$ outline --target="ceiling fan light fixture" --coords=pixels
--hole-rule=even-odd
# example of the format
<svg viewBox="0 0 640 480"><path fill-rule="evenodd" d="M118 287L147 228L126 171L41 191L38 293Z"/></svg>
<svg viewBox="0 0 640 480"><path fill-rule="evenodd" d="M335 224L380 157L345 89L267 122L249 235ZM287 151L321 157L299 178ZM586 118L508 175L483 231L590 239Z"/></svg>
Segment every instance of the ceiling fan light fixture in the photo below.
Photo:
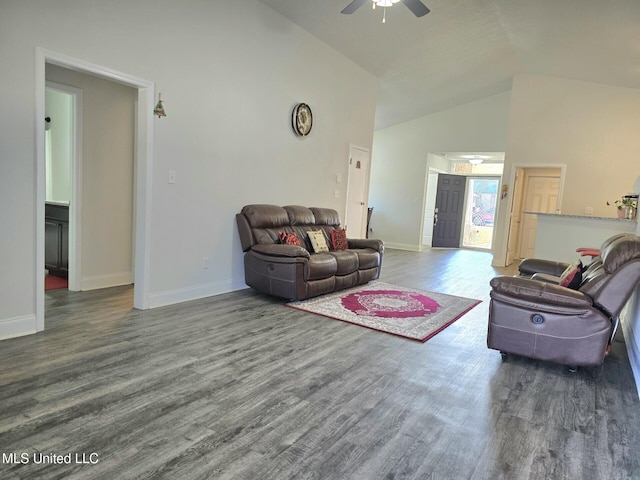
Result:
<svg viewBox="0 0 640 480"><path fill-rule="evenodd" d="M374 9L378 6L385 9L392 6L397 3L401 2L417 17L421 17L430 12L429 8L424 5L421 0L372 0L372 8ZM352 0L346 7L341 10L340 14L351 14L367 2L367 0ZM383 17L383 24L385 19Z"/></svg>
<svg viewBox="0 0 640 480"><path fill-rule="evenodd" d="M484 160L478 156L473 157L475 158L471 158L468 160L470 164L474 165L478 165L482 163Z"/></svg>

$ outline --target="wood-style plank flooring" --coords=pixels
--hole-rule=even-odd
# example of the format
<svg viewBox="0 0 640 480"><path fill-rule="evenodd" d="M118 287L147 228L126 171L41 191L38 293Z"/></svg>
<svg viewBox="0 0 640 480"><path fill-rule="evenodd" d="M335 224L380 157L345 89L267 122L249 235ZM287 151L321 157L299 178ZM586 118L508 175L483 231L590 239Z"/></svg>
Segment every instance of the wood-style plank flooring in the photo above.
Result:
<svg viewBox="0 0 640 480"><path fill-rule="evenodd" d="M79 293L55 290L46 294L46 332L0 343L0 479L363 479L551 479L640 479L640 404L621 332L602 369L582 369L572 375L566 367L515 357L503 362L498 352L485 348L490 277L514 270L491 268L491 254L470 251L436 250L421 253L386 250L381 281L484 300L482 304L424 344L291 309L280 300L246 290L149 311L132 310L132 288L126 287ZM78 455L88 463L35 463L37 454ZM30 463L13 463L24 452Z"/></svg>

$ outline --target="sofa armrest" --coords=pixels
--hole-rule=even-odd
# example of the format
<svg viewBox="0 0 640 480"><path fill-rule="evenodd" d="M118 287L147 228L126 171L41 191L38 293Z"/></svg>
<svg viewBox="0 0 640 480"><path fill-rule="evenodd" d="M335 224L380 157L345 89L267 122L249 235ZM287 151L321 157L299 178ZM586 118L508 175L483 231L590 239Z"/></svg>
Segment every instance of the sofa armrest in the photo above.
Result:
<svg viewBox="0 0 640 480"><path fill-rule="evenodd" d="M591 297L578 290L574 290L554 284L542 282L520 277L499 276L491 279L491 298L522 307L537 310L550 311L575 315L585 313L593 309L593 303Z"/></svg>
<svg viewBox="0 0 640 480"><path fill-rule="evenodd" d="M550 283L558 285L561 281L561 277L544 273L535 273L530 279L546 283Z"/></svg>
<svg viewBox="0 0 640 480"><path fill-rule="evenodd" d="M309 258L310 256L309 252L304 248L296 245L274 244L256 244L250 249L253 251L265 255L279 257L300 257Z"/></svg>
<svg viewBox="0 0 640 480"><path fill-rule="evenodd" d="M522 260L518 268L521 275L526 275L530 276L536 273L546 274L558 277L562 275L562 274L569 265L570 264L566 263L548 260L532 258L529 258Z"/></svg>
<svg viewBox="0 0 640 480"><path fill-rule="evenodd" d="M381 253L384 251L384 244L382 240L376 239L347 239L349 248L370 248L377 251Z"/></svg>

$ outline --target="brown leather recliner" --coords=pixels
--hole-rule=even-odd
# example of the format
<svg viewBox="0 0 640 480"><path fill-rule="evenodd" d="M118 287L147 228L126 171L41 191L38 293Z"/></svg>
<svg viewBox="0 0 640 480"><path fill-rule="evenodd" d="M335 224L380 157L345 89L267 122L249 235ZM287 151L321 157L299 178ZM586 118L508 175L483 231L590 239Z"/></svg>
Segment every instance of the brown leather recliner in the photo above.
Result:
<svg viewBox="0 0 640 480"><path fill-rule="evenodd" d="M347 239L348 246L347 250L334 250L316 254L308 238L309 231L322 231L327 241L331 238L331 231L340 227L340 219L336 210L325 208L309 208L302 206L246 205L236 217L242 248L245 253L244 260L245 284L268 294L292 300L300 300L365 283L379 278L384 248L383 241L372 239ZM280 232L295 233L302 246L282 244L279 239Z"/></svg>
<svg viewBox="0 0 640 480"><path fill-rule="evenodd" d="M504 354L509 353L574 366L595 366L602 365L617 324L618 316L640 281L640 237L632 234L620 234L604 242L600 250L600 258L594 260L588 268L578 289L574 290L551 282L522 277L499 276L491 280L489 318L487 346ZM560 274L560 268L567 265L537 260L528 264L531 270L539 267L545 273Z"/></svg>

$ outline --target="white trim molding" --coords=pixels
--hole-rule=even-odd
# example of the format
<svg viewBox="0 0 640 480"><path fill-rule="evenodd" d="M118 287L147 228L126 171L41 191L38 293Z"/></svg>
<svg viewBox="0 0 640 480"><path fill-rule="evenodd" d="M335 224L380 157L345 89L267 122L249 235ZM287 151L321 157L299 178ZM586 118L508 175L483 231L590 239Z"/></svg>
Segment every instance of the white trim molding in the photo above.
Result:
<svg viewBox="0 0 640 480"><path fill-rule="evenodd" d="M416 245L397 243L388 242L384 241L385 250L387 248L401 250L418 252L422 251L422 246L420 245Z"/></svg>
<svg viewBox="0 0 640 480"><path fill-rule="evenodd" d="M29 315L1 320L0 321L0 340L1 340L33 334L38 331L36 317L35 315Z"/></svg>
<svg viewBox="0 0 640 480"><path fill-rule="evenodd" d="M110 274L102 275L86 276L82 278L81 286L81 290L85 291L106 288L125 285L129 285L133 283L133 277L132 272L119 272Z"/></svg>
<svg viewBox="0 0 640 480"><path fill-rule="evenodd" d="M248 288L244 282L220 281L191 287L183 288L156 293L150 296L150 308L155 308L204 298Z"/></svg>

